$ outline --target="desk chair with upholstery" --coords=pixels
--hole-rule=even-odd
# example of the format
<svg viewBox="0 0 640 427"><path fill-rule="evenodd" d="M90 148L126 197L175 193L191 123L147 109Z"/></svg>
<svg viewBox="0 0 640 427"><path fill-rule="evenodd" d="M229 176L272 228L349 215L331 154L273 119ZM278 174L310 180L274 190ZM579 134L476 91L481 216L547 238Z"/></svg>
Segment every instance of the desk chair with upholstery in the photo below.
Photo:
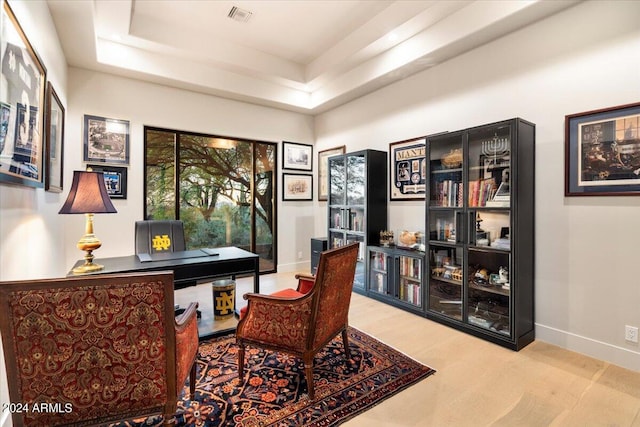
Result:
<svg viewBox="0 0 640 427"><path fill-rule="evenodd" d="M315 397L313 381L313 360L316 353L326 346L336 335L341 334L347 363L350 357L347 332L348 322L348 313L359 247L358 242L346 246L321 253L315 280L308 276L301 276L297 290L289 289L271 295L245 294L244 298L248 300L247 308L237 327L236 339L239 346L238 359L238 369L240 380L244 381L244 369L245 349L247 345L260 347L291 354L300 358L304 361L308 395L312 401Z"/></svg>
<svg viewBox="0 0 640 427"><path fill-rule="evenodd" d="M173 425L179 396L189 374L191 399L195 393L196 358L198 347L198 334L194 303L176 320L173 309L173 274L168 272L76 276L67 278L0 282L0 329L6 364L10 402L30 405L28 411L12 413L14 426L94 425L162 413L165 425ZM35 412L33 404L46 409Z"/></svg>

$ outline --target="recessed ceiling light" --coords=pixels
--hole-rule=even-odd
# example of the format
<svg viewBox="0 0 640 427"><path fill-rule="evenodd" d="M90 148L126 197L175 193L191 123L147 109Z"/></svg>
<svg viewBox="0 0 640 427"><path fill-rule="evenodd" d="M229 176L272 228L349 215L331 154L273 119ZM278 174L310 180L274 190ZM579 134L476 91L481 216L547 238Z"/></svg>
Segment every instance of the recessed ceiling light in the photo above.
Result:
<svg viewBox="0 0 640 427"><path fill-rule="evenodd" d="M239 22L248 22L252 15L252 12L233 6L229 12L228 17Z"/></svg>

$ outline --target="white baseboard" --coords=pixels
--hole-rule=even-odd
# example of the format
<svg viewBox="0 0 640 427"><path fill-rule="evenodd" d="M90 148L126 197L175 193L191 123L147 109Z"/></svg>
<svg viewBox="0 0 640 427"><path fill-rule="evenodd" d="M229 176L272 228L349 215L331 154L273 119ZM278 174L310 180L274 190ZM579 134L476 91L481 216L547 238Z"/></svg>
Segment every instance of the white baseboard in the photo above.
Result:
<svg viewBox="0 0 640 427"><path fill-rule="evenodd" d="M624 348L561 330L536 323L535 330L536 340L540 340L579 353L608 362L621 367L635 371L640 372L640 350L635 350Z"/></svg>
<svg viewBox="0 0 640 427"><path fill-rule="evenodd" d="M277 269L278 272L298 272L303 271L310 272L310 260L305 260L307 261L302 261L294 263L278 264Z"/></svg>

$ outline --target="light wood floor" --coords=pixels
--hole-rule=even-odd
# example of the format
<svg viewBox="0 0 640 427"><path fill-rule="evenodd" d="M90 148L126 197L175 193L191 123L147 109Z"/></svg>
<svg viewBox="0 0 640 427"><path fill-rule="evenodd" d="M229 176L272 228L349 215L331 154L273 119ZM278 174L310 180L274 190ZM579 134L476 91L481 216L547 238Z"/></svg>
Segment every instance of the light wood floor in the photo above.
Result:
<svg viewBox="0 0 640 427"><path fill-rule="evenodd" d="M640 372L631 371L536 340L518 353L357 294L353 294L350 313L350 324L436 370L435 374L401 392L342 425L349 427L418 426L628 426L640 427ZM287 287L295 287L294 273L279 273L261 277L261 292L268 293ZM243 304L241 296L236 304Z"/></svg>

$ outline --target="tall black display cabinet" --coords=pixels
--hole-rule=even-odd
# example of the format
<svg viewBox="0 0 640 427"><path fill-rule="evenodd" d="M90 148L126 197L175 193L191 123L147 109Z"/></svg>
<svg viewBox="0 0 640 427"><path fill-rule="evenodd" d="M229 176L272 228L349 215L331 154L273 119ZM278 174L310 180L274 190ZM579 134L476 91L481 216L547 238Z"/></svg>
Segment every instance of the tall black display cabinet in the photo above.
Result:
<svg viewBox="0 0 640 427"><path fill-rule="evenodd" d="M519 350L534 340L534 207L535 125L520 118L500 122L435 136L427 140L429 194L426 198L426 228L429 238L427 246L428 268L426 317L512 349Z"/></svg>
<svg viewBox="0 0 640 427"><path fill-rule="evenodd" d="M387 228L387 152L372 150L364 150L331 157L328 160L329 195L328 200L328 245L329 249L337 247L354 242L360 242L360 250L353 287L354 291L366 295L366 246L379 244L379 232Z"/></svg>

